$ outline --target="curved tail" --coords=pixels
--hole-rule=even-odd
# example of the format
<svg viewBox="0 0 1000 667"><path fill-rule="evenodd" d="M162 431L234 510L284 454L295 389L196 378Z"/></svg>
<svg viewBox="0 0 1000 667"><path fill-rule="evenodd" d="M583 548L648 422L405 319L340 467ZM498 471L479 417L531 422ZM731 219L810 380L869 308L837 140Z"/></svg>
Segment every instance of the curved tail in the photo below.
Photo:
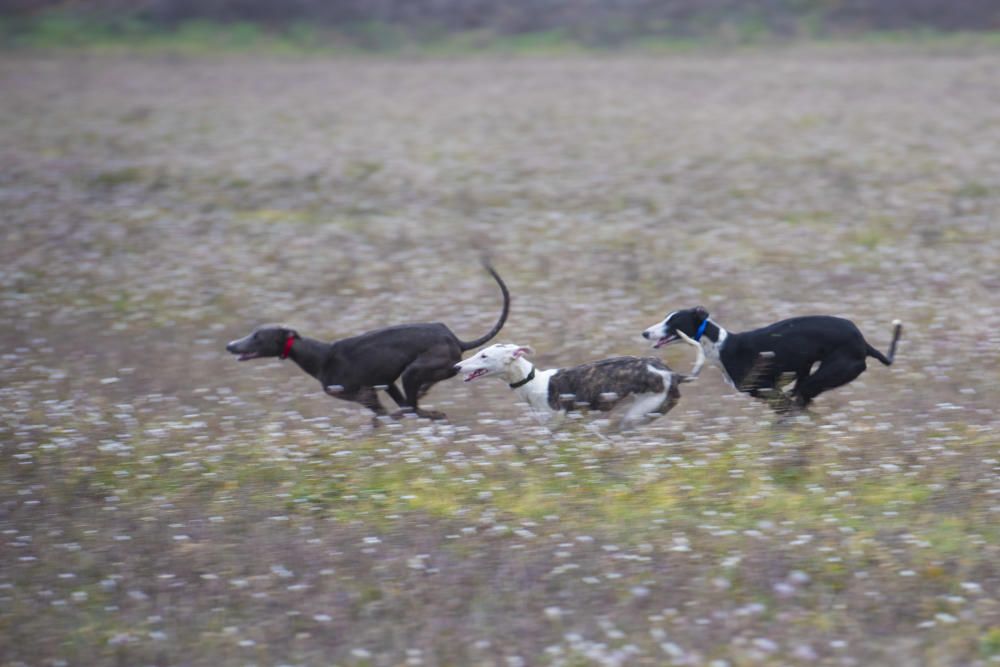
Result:
<svg viewBox="0 0 1000 667"><path fill-rule="evenodd" d="M508 289L504 282L488 261L484 260L483 265L500 287L503 297L503 302L502 311L498 320L494 326L488 333L481 337L471 341L465 341L459 340L459 345L462 351L466 351L481 346L497 335L505 323L509 313L510 297Z"/></svg>
<svg viewBox="0 0 1000 667"><path fill-rule="evenodd" d="M892 341L887 356L883 354L866 342L866 354L876 359L886 366L893 364L898 341L901 335L902 327L902 322L899 320L894 320L893 324L894 326Z"/></svg>
<svg viewBox="0 0 1000 667"><path fill-rule="evenodd" d="M690 373L680 377L680 382L686 382L694 380L700 373L705 361L705 355L701 344L689 337L684 332L677 329L676 333L681 337L683 341L695 347L697 351L697 357L694 365Z"/></svg>

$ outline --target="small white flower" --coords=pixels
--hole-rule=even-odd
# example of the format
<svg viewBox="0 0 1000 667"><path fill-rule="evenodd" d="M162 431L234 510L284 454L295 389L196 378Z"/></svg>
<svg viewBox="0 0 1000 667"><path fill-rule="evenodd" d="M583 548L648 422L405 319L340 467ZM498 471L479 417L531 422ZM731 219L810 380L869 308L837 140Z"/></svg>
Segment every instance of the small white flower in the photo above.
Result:
<svg viewBox="0 0 1000 667"><path fill-rule="evenodd" d="M676 659L682 658L685 654L682 648L672 642L664 642L660 644L660 648L669 656Z"/></svg>
<svg viewBox="0 0 1000 667"><path fill-rule="evenodd" d="M798 570L793 570L795 571L790 572L788 576L789 581L795 584L803 584L807 583L811 580L810 576L806 573Z"/></svg>
<svg viewBox="0 0 1000 667"><path fill-rule="evenodd" d="M770 653L777 651L779 647L777 643L770 639L761 637L753 640L754 645L764 651Z"/></svg>
<svg viewBox="0 0 1000 667"><path fill-rule="evenodd" d="M270 571L275 575L282 578L289 578L293 576L293 573L282 565L279 564L271 566Z"/></svg>
<svg viewBox="0 0 1000 667"><path fill-rule="evenodd" d="M783 597L788 597L794 595L797 589L792 584L785 582L778 582L774 584L773 589L778 596Z"/></svg>
<svg viewBox="0 0 1000 667"><path fill-rule="evenodd" d="M975 582L963 582L960 584L962 589L970 593L978 594L982 592L982 586Z"/></svg>

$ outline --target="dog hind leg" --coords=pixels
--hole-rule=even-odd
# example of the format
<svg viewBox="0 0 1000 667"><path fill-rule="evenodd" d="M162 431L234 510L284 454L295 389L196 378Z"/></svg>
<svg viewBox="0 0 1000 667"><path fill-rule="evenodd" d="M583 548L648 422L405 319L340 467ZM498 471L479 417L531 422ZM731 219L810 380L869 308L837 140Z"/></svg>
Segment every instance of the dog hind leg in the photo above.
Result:
<svg viewBox="0 0 1000 667"><path fill-rule="evenodd" d="M447 417L443 412L422 410L418 406L419 399L436 383L442 380L450 378L458 373L453 367L457 361L447 350L439 349L430 349L416 358L403 372L400 377L406 402L418 416L430 419L443 419Z"/></svg>
<svg viewBox="0 0 1000 667"><path fill-rule="evenodd" d="M619 423L618 431L626 431L650 422L661 416L674 405L672 404L665 410L660 410L668 400L668 394L664 392L656 393L636 394L632 403L628 408Z"/></svg>
<svg viewBox="0 0 1000 667"><path fill-rule="evenodd" d="M406 401L402 393L394 383L391 383L386 386L386 392L400 408L408 407Z"/></svg>
<svg viewBox="0 0 1000 667"><path fill-rule="evenodd" d="M806 407L817 396L826 391L846 384L857 378L866 368L865 360L854 355L841 352L830 356L823 360L819 368L809 376L796 382L794 393L797 403L802 407Z"/></svg>

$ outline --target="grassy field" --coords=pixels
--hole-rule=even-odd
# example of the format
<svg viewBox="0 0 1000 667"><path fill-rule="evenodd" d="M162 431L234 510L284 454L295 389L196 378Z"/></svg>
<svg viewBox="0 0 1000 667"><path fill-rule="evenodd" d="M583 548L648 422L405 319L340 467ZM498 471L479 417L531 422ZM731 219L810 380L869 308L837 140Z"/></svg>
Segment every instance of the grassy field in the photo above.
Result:
<svg viewBox="0 0 1000 667"><path fill-rule="evenodd" d="M455 60L11 53L0 56L0 344L0 665L712 665L987 665L1000 663L1000 212L1000 48L924 50L903 44L677 55ZM479 335L496 319L500 296L477 262L487 248L515 297L501 340L533 345L543 368L648 351L639 333L670 310L704 304L721 324L740 331L796 314L829 313L852 318L876 347L887 348L894 317L907 323L895 366L873 365L857 382L819 398L811 419L783 426L709 367L668 417L633 435L602 440L575 423L554 434L540 428L500 381L447 381L431 391L426 404L450 414L447 424L408 420L374 431L360 407L324 397L318 385L287 362L236 363L222 347L264 321L286 321L312 337L331 339L406 321L445 321L464 339ZM673 347L663 355L675 368L689 369L690 354Z"/></svg>

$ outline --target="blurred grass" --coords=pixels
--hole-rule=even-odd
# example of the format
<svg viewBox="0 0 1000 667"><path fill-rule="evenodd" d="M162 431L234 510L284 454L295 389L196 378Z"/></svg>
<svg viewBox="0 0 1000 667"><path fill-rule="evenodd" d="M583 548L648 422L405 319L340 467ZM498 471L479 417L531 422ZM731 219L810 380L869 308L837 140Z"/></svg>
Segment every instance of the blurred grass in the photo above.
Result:
<svg viewBox="0 0 1000 667"><path fill-rule="evenodd" d="M416 54L447 57L474 54L499 54L533 56L548 56L620 51L656 54L722 48L771 46L804 41L826 46L845 42L875 45L917 45L943 48L1000 46L1000 32L944 32L927 29L907 31L871 31L846 34L823 33L817 22L804 17L792 35L772 33L763 20L748 17L740 21L727 21L696 36L670 35L666 25L662 35L634 35L624 30L592 39L573 35L563 30L530 31L517 34L499 34L486 30L447 32L430 29L412 29L371 20L333 28L298 21L282 26L265 26L248 22L186 21L170 27L127 16L102 16L63 11L53 11L29 17L0 17L0 49L81 50L100 52L164 52L196 56L258 52L278 55L385 54Z"/></svg>
<svg viewBox="0 0 1000 667"><path fill-rule="evenodd" d="M831 523L870 534L898 530L897 510L905 508L909 531L928 539L921 560L947 559L960 554L972 533L1000 544L1000 524L981 521L991 498L987 496L972 497L961 513L952 513L946 490L955 486L962 461L908 470L896 465L871 468L870 476L841 472L847 462L826 439L805 429L783 435L780 450L767 431L749 435L738 447L714 446L709 453L681 445L642 455L624 455L613 446L597 444L586 433L568 434L546 445L527 438L521 454L471 469L467 461L478 449L443 453L416 447L413 451L401 450L398 435L375 435L346 441L291 438L277 449L264 438L209 456L179 442L173 451L159 440L143 439L142 432L161 429L159 423L138 426L133 447L102 446L91 452L83 462L52 447L38 453L32 470L42 472L51 495L70 505L86 497L97 500L127 485L129 503L136 512L163 502L209 507L239 489L247 502L273 503L275 489L286 489L286 511L347 521L362 515L377 523L390 512L416 512L446 521L471 509L488 507L505 521L537 520L572 509L573 520L592 528L613 526L622 539L642 539L656 518L668 517L676 530L697 530L709 515L718 528L739 533L766 522L790 521L804 530L818 530ZM958 424L942 427L940 439L961 439L965 457L989 457L996 442ZM874 433L855 437L855 446L878 436Z"/></svg>
<svg viewBox="0 0 1000 667"><path fill-rule="evenodd" d="M743 57L607 58L392 62L268 58L77 58L77 52L7 57L2 101L10 167L0 190L6 209L3 309L10 323L0 385L8 409L0 423L1 542L0 664L402 664L417 649L429 664L661 664L679 652L688 664L954 665L998 655L996 367L988 362L997 346L996 215L994 52L950 59L856 49L829 54L813 48ZM638 350L634 335L669 308L704 303L735 329L807 312L847 313L884 349L893 316L907 322L898 364L823 397L811 424L774 427L766 411L707 371L666 419L611 445L572 425L553 437L538 429L505 387L440 383L429 397L453 422L392 424L373 434L360 407L331 400L289 364L236 364L222 345L257 320L286 320L308 335L333 338L400 321L441 318L463 335L492 324L498 295L476 266L466 237L492 243L516 300L503 337L538 346L545 367ZM529 48L556 49L563 38L551 34ZM673 349L669 362L685 369L690 359Z"/></svg>

